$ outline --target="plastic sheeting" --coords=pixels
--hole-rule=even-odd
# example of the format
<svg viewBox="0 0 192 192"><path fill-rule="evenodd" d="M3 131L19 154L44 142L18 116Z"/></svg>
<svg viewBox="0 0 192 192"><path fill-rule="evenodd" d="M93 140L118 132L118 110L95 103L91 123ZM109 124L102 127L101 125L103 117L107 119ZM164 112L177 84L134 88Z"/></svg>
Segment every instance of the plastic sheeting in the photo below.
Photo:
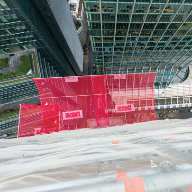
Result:
<svg viewBox="0 0 192 192"><path fill-rule="evenodd" d="M107 127L111 126L135 123L157 120L154 104L154 95L153 84L156 73L138 73L136 74L101 75L93 76L82 76L50 78L33 79L39 91L41 106L47 106L50 110L54 110L49 106L58 106L59 110L59 118L60 116L59 130L71 130L85 128ZM42 115L42 126L41 133L43 133L44 124L46 115ZM23 115L27 116L21 107L20 119L22 119ZM22 122L18 126L23 127ZM49 119L51 114L47 113ZM50 124L53 128L55 130L54 126ZM36 108L33 112L36 113Z"/></svg>
<svg viewBox="0 0 192 192"><path fill-rule="evenodd" d="M116 192L125 192L124 186L124 182L118 180L123 178L117 178L118 172L126 172L126 178L142 177L144 179L146 192L149 186L156 189L148 191L190 192L189 187L192 183L188 174L184 180L186 170L192 175L192 152L192 119L167 119L165 120L153 121L142 123L129 124L98 129L85 129L69 131L63 131L51 134L38 135L34 137L25 137L18 139L1 139L0 156L1 167L0 172L0 192L12 188L11 192L46 192L50 191L75 192L105 191ZM180 178L174 179L180 171ZM184 186L180 189L178 185ZM167 177L172 173L172 177Z"/></svg>

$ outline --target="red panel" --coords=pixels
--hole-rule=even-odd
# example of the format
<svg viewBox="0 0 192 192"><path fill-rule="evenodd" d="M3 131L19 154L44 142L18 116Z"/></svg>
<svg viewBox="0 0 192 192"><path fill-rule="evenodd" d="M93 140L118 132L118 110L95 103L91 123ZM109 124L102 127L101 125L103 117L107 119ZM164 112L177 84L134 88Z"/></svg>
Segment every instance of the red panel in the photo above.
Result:
<svg viewBox="0 0 192 192"><path fill-rule="evenodd" d="M27 136L45 133L55 132L61 130L71 130L85 128L107 127L117 125L136 123L154 120L157 120L154 104L154 96L153 83L156 73L140 73L136 74L101 75L96 76L70 77L38 79L33 79L38 89L42 106L21 105L19 131L18 136Z"/></svg>
<svg viewBox="0 0 192 192"><path fill-rule="evenodd" d="M92 87L95 103L95 113L97 125L97 127L105 127L109 126L108 118L107 105L106 85L106 76L104 75L100 76L94 76L91 78L92 82ZM88 110L90 110L89 108Z"/></svg>
<svg viewBox="0 0 192 192"><path fill-rule="evenodd" d="M127 124L134 123L143 122L153 120L157 120L157 119L154 107L154 98L153 82L156 74L152 74L146 73L148 74L141 73L143 74L127 74L125 79L125 75L119 76L121 75L107 75L107 97L108 109L109 123L111 126L124 124L129 123ZM130 110L126 110L128 112L120 113L115 110L120 104L122 109L129 105L133 105L135 110L136 111ZM148 110L152 110L154 113L150 114L152 113ZM146 106L153 107L152 109ZM146 113L147 110L149 113Z"/></svg>
<svg viewBox="0 0 192 192"><path fill-rule="evenodd" d="M78 109L83 111L83 118L79 118L77 121L77 128L96 128L97 126L96 118L95 105L95 99L93 95L89 96L78 96L77 100L78 104Z"/></svg>
<svg viewBox="0 0 192 192"><path fill-rule="evenodd" d="M60 113L59 115L60 109L59 105L44 105L46 106L42 106L42 132L45 133L49 133L61 131L59 129L60 122L59 124L60 118Z"/></svg>
<svg viewBox="0 0 192 192"><path fill-rule="evenodd" d="M40 78L42 79L38 78L37 79L33 79L33 80L37 87L40 97L41 98L53 97L53 93L51 89L50 90L50 85L46 83L48 82L46 80L48 79Z"/></svg>
<svg viewBox="0 0 192 192"><path fill-rule="evenodd" d="M47 133L58 132L59 130L59 116L60 109L58 105L44 105L38 106L40 105L35 105L21 104L20 107L19 130L18 128L18 137L21 137L32 136Z"/></svg>
<svg viewBox="0 0 192 192"><path fill-rule="evenodd" d="M108 107L109 125L112 126L126 124L125 113L123 112L116 112L116 105L123 105L127 104L126 89L126 75L124 74L122 75L107 75L107 80L106 85L107 83L107 101ZM121 84L122 82L122 86Z"/></svg>
<svg viewBox="0 0 192 192"><path fill-rule="evenodd" d="M41 133L42 119L42 115L41 106L35 105L21 104L20 107L20 115L19 122L18 137L35 136L33 135L39 134Z"/></svg>
<svg viewBox="0 0 192 192"><path fill-rule="evenodd" d="M63 96L70 96L87 95L91 95L92 93L92 87L91 76L86 76L80 77L76 76L74 77L68 77L62 78L63 84Z"/></svg>

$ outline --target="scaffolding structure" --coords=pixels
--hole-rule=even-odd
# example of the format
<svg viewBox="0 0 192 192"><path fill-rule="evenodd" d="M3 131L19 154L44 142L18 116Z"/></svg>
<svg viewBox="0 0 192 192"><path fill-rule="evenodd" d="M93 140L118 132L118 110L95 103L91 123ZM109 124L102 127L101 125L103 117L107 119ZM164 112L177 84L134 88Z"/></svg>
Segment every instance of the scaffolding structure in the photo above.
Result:
<svg viewBox="0 0 192 192"><path fill-rule="evenodd" d="M192 69L192 65L190 65L190 72L189 76L184 82L175 84L171 84L166 88L160 88L155 90L155 95L154 97L155 101L155 108L158 109L178 108L187 107L192 107L192 75L191 71Z"/></svg>

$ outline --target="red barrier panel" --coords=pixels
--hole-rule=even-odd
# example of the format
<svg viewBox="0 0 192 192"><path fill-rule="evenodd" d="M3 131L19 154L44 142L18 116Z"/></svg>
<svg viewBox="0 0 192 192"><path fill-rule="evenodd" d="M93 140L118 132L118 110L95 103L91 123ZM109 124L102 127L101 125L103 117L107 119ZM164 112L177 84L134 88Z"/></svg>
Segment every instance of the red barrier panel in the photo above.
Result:
<svg viewBox="0 0 192 192"><path fill-rule="evenodd" d="M20 107L19 130L18 128L18 137L22 137L31 136L48 133L57 132L59 131L60 112L60 108L59 105L44 105L38 106L40 105L35 105L21 104Z"/></svg>
<svg viewBox="0 0 192 192"><path fill-rule="evenodd" d="M154 104L154 96L153 83L156 73L142 73L138 74L128 74L108 75L64 77L40 79L33 79L38 89L42 106L60 106L59 113L57 108L54 115L61 117L60 120L59 130L71 130L83 128L89 128L104 127L127 124L136 123L154 120L157 120ZM49 120L46 120L46 115L51 118L47 107L47 111L43 108L41 115L43 115L41 132L46 133L45 129L49 132L58 130L53 124L48 125ZM20 117L26 117L25 111L21 107ZM36 113L37 109L40 110L37 106L34 111ZM23 125L20 123L21 131ZM53 112L53 107L49 109ZM34 136L34 128L32 128ZM32 110L33 106L29 109ZM56 115L57 110L58 114Z"/></svg>

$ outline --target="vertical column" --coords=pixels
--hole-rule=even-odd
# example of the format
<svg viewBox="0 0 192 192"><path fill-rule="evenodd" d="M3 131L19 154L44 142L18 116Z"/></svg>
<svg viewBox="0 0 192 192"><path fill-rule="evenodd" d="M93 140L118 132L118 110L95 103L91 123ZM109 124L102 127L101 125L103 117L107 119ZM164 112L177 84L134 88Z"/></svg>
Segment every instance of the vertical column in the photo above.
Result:
<svg viewBox="0 0 192 192"><path fill-rule="evenodd" d="M45 77L48 78L48 74L47 69L45 58L43 58L44 70Z"/></svg>
<svg viewBox="0 0 192 192"><path fill-rule="evenodd" d="M36 49L35 52L37 66L39 77L41 77L41 72L39 62L39 57Z"/></svg>
<svg viewBox="0 0 192 192"><path fill-rule="evenodd" d="M113 42L113 46L112 59L112 68L111 68L113 71L113 66L114 60L113 62L114 56L114 52L115 42L116 32L117 24L117 20L118 8L119 0L117 0L116 5L116 9L115 20L115 24L114 35L113 39L114 37ZM119 75L120 73L120 68L121 68L119 65Z"/></svg>
<svg viewBox="0 0 192 192"><path fill-rule="evenodd" d="M44 75L42 65L41 57L39 52L37 53L38 57L39 68L40 70L39 69L40 73L40 77L43 78L44 78Z"/></svg>
<svg viewBox="0 0 192 192"><path fill-rule="evenodd" d="M124 54L127 41L128 37L131 24L133 14L136 1L137 0L134 0L131 13L129 21L129 24L127 30L125 41L124 46L122 53L120 65L121 67L121 63L123 63ZM131 64L131 61L130 62Z"/></svg>
<svg viewBox="0 0 192 192"><path fill-rule="evenodd" d="M51 77L50 65L48 61L47 65L48 71L48 77Z"/></svg>
<svg viewBox="0 0 192 192"><path fill-rule="evenodd" d="M50 76L54 77L53 66L51 66L51 73L52 75Z"/></svg>
<svg viewBox="0 0 192 192"><path fill-rule="evenodd" d="M102 22L102 11L101 0L99 0L99 5L100 13L100 17L101 29L101 33L102 47L102 52L103 66L103 75L104 73L104 68L105 70L104 63L104 56L103 43L103 35Z"/></svg>
<svg viewBox="0 0 192 192"><path fill-rule="evenodd" d="M53 77L56 77L55 70L53 68Z"/></svg>
<svg viewBox="0 0 192 192"><path fill-rule="evenodd" d="M54 72L54 76L57 77L57 73L55 69Z"/></svg>

